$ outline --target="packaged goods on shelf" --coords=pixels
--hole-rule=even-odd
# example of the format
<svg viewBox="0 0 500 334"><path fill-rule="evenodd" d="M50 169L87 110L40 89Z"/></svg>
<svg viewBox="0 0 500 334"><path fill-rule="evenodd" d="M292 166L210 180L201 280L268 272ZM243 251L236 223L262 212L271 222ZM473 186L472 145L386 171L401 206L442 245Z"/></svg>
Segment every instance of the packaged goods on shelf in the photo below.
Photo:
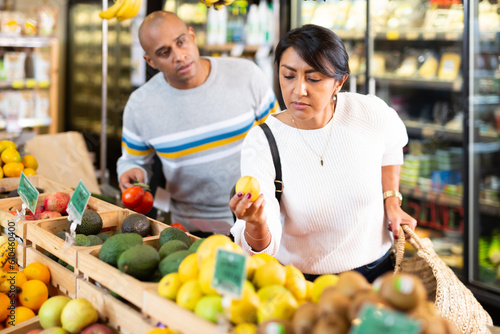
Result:
<svg viewBox="0 0 500 334"><path fill-rule="evenodd" d="M453 80L457 78L459 73L461 58L460 54L453 52L446 52L442 54L439 67L438 75L439 79L444 80Z"/></svg>
<svg viewBox="0 0 500 334"><path fill-rule="evenodd" d="M0 13L0 35L5 36L20 36L22 31L22 23L24 20L24 14L20 12L5 11Z"/></svg>
<svg viewBox="0 0 500 334"><path fill-rule="evenodd" d="M5 52L4 57L3 63L5 74L6 80L12 81L25 79L25 70L26 52Z"/></svg>

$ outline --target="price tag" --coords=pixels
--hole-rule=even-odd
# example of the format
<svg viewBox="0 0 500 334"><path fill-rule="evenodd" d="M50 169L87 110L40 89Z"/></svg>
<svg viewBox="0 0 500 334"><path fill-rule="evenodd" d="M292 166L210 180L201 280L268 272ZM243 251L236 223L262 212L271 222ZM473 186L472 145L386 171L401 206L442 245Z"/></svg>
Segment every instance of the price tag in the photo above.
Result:
<svg viewBox="0 0 500 334"><path fill-rule="evenodd" d="M247 270L246 265L247 256L222 249L218 249L216 256L216 262L214 275L212 281L212 287L222 294L230 295L237 299L241 298Z"/></svg>
<svg viewBox="0 0 500 334"><path fill-rule="evenodd" d="M39 192L36 188L30 181L22 171L21 174L20 179L18 187L18 193L23 202L33 214L36 210L36 206L39 196Z"/></svg>
<svg viewBox="0 0 500 334"><path fill-rule="evenodd" d="M357 319L353 320L353 324L349 333L354 334L368 333L373 334L398 334L402 333L409 334L416 334L420 333L420 325L417 321L410 318L403 313L381 309L371 304L365 304L359 313Z"/></svg>
<svg viewBox="0 0 500 334"><path fill-rule="evenodd" d="M26 87L29 88L34 88L36 85L36 80L34 79L26 79Z"/></svg>
<svg viewBox="0 0 500 334"><path fill-rule="evenodd" d="M16 80L12 82L12 87L16 89L20 89L24 87L24 82L21 80Z"/></svg>
<svg viewBox="0 0 500 334"><path fill-rule="evenodd" d="M67 210L68 214L68 218L71 222L71 229L73 232L76 228L81 222L82 217L85 210L88 202L91 195L90 191L88 190L81 180L80 180L68 204Z"/></svg>

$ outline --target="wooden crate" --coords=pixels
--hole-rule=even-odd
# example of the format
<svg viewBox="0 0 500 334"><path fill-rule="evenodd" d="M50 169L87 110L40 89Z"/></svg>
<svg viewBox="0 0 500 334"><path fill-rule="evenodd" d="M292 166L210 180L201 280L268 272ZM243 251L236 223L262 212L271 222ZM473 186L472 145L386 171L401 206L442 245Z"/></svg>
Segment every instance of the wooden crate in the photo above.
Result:
<svg viewBox="0 0 500 334"><path fill-rule="evenodd" d="M34 186L45 193L46 192L69 192L73 190L71 188L58 183L46 178L41 175L34 175L32 176L28 176L28 178L33 185ZM11 178L4 178L0 179L0 193L10 192L18 189L20 179L19 177L15 178L13 177Z"/></svg>
<svg viewBox="0 0 500 334"><path fill-rule="evenodd" d="M22 208L22 201L20 197L14 197L12 198L0 199L0 225L25 241L27 231L26 227L28 223L36 222L38 221L29 221L21 220L14 224L14 216L8 211L20 211ZM90 197L88 204L90 208L100 213L102 212L115 211L122 208L119 207L94 197ZM37 206L38 207L42 205L45 198L49 193L44 193L39 195ZM59 218L39 220L40 221L58 220ZM74 192L69 191L70 197Z"/></svg>
<svg viewBox="0 0 500 334"><path fill-rule="evenodd" d="M79 278L77 281L77 297L87 299L97 310L101 319L120 333L137 334L145 334L154 329L155 327L141 314L140 310L134 308L120 301L104 290L83 279Z"/></svg>
<svg viewBox="0 0 500 334"><path fill-rule="evenodd" d="M77 262L77 253L86 250L100 249L100 245L90 247L74 246L64 249L64 240L54 235L60 231L69 231L70 223L64 218L47 220L41 220L28 225L27 232L27 240L34 247L39 250L46 250L72 266L79 271L80 267ZM103 230L115 231L121 228L122 221L129 215L135 212L124 209L119 210L99 213L103 221ZM150 219L152 230L152 235L159 235L161 231L169 226L156 220Z"/></svg>
<svg viewBox="0 0 500 334"><path fill-rule="evenodd" d="M38 316L35 317L22 322L15 326L3 329L1 332L3 334L24 334L31 330L36 329L42 329L42 328L40 324Z"/></svg>
<svg viewBox="0 0 500 334"><path fill-rule="evenodd" d="M144 290L143 305L143 313L156 322L157 321L162 323L168 327L178 331L183 334L197 334L201 333L206 334L216 334L221 332L217 325L198 316L193 312L178 305L173 301L157 294L157 288Z"/></svg>
<svg viewBox="0 0 500 334"><path fill-rule="evenodd" d="M50 296L59 295L63 294L71 298L76 298L76 287L77 275L68 269L40 252L32 247L26 247L26 263L27 265L34 262L39 262L47 266L50 272L51 278L49 289Z"/></svg>

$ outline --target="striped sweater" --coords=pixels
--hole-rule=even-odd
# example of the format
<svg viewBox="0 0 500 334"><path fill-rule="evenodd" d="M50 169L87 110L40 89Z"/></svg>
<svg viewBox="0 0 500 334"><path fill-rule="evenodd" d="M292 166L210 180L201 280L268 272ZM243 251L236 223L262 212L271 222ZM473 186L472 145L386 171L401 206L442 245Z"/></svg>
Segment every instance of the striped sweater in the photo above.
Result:
<svg viewBox="0 0 500 334"><path fill-rule="evenodd" d="M233 221L232 214L228 206L230 190L240 176L240 153L242 140L253 126L265 120L269 114L276 111L278 106L274 93L260 69L252 61L230 58L208 58L211 63L211 73L203 84L193 89L181 90L171 87L166 81L162 73L158 73L144 85L132 93L126 105L123 118L122 155L117 164L117 171L119 176L127 170L136 167L143 168L149 175L153 155L157 153L162 163L163 171L167 181L167 190L171 196L170 207L173 220L181 223L192 231L198 229L189 222L193 219L220 220L232 225Z"/></svg>
<svg viewBox="0 0 500 334"><path fill-rule="evenodd" d="M338 97L336 111L331 121L324 128L313 130L299 130L283 123L274 117L269 117L266 122L275 136L281 160L284 189L279 206L275 198L273 181L275 176L270 150L263 131L259 127L251 130L243 142L241 167L242 175L252 175L258 179L266 202L267 221L272 237L271 244L261 252L273 255L283 264L293 264L304 273L313 274L338 273L370 263L384 255L391 246L392 240L385 222L382 192L381 171L382 166L403 164L403 148L408 140L405 126L395 111L379 98L351 93L340 93ZM253 253L244 237L245 221L238 220L231 230L236 242L248 253ZM331 130L332 137L324 156L324 167L320 163L320 159L311 149L321 153Z"/></svg>

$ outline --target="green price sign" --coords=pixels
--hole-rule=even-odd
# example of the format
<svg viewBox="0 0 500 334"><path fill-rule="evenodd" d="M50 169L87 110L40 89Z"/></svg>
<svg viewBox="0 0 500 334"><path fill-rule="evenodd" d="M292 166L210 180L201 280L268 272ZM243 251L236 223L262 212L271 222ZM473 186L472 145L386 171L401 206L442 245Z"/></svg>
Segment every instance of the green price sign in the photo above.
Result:
<svg viewBox="0 0 500 334"><path fill-rule="evenodd" d="M236 253L221 249L218 249L216 256L216 261L215 270L212 282L212 287L220 293L230 295L236 298L242 297L243 287L246 277L246 261L247 257L245 255Z"/></svg>
<svg viewBox="0 0 500 334"><path fill-rule="evenodd" d="M88 202L91 195L90 191L88 190L81 180L80 180L72 196L68 205L67 211L72 221L77 223L81 222L82 217L85 210Z"/></svg>
<svg viewBox="0 0 500 334"><path fill-rule="evenodd" d="M33 185L22 171L20 178L18 189L18 193L22 200L26 205L31 212L35 213L37 201L39 196L39 191Z"/></svg>
<svg viewBox="0 0 500 334"><path fill-rule="evenodd" d="M416 334L420 333L420 325L417 321L410 318L403 313L381 309L371 304L365 304L359 313L357 319L353 320L353 324L349 333L352 334L368 333L375 334Z"/></svg>

